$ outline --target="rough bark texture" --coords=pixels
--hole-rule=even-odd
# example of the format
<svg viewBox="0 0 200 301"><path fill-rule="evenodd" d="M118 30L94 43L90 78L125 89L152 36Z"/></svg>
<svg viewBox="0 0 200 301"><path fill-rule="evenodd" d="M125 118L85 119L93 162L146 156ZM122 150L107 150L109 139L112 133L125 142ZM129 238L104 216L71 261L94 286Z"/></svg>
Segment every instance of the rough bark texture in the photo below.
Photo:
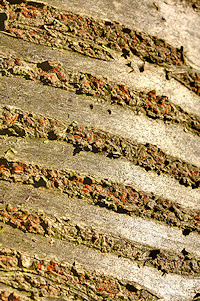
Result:
<svg viewBox="0 0 200 301"><path fill-rule="evenodd" d="M52 0L46 1L0 0L0 299L6 301L36 300L40 301L61 300L200 300L200 248L199 243L200 221L200 165L199 161L200 125L200 79L198 26L200 7L198 1L192 0L125 1L84 2L77 0Z"/></svg>

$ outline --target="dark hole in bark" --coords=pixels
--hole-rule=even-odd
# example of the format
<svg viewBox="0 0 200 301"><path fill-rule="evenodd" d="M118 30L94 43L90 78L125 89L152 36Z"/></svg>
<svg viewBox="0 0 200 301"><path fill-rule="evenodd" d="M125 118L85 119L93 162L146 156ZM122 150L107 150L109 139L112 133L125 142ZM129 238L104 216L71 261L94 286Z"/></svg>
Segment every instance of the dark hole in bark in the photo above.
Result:
<svg viewBox="0 0 200 301"><path fill-rule="evenodd" d="M92 183L92 179L89 177L85 177L84 180L83 184L91 185Z"/></svg>
<svg viewBox="0 0 200 301"><path fill-rule="evenodd" d="M73 155L74 156L82 151L82 148L78 145L74 148Z"/></svg>
<svg viewBox="0 0 200 301"><path fill-rule="evenodd" d="M174 212L175 211L173 206L172 206L168 209L172 212Z"/></svg>
<svg viewBox="0 0 200 301"><path fill-rule="evenodd" d="M156 250L152 250L149 255L149 258L150 256L153 260L158 256L156 255L160 254L160 250L158 249L154 249Z"/></svg>
<svg viewBox="0 0 200 301"><path fill-rule="evenodd" d="M53 132L55 131L50 131L48 134L48 139L51 140L56 140L57 139L57 135Z"/></svg>
<svg viewBox="0 0 200 301"><path fill-rule="evenodd" d="M192 233L192 230L188 228L187 228L182 231L182 232L184 236L190 235L189 234L191 231Z"/></svg>
<svg viewBox="0 0 200 301"><path fill-rule="evenodd" d="M42 69L42 70L46 72L52 69L52 68L48 61L44 61L46 62L39 63L38 62L37 67Z"/></svg>
<svg viewBox="0 0 200 301"><path fill-rule="evenodd" d="M186 251L185 248L181 251L184 256L186 256L190 253Z"/></svg>
<svg viewBox="0 0 200 301"><path fill-rule="evenodd" d="M130 51L124 48L122 50L122 58L123 56L126 60L130 55Z"/></svg>
<svg viewBox="0 0 200 301"><path fill-rule="evenodd" d="M93 145L92 146L92 152L97 153L99 152L99 148L97 146Z"/></svg>
<svg viewBox="0 0 200 301"><path fill-rule="evenodd" d="M28 1L30 2L27 2L27 4L38 8L42 8L46 5L45 4L32 1Z"/></svg>
<svg viewBox="0 0 200 301"><path fill-rule="evenodd" d="M139 65L139 70L140 72L144 72L144 65L143 63L140 67Z"/></svg>
<svg viewBox="0 0 200 301"><path fill-rule="evenodd" d="M54 186L57 188L59 188L59 184L56 180L54 183Z"/></svg>
<svg viewBox="0 0 200 301"><path fill-rule="evenodd" d="M198 293L195 295L193 300L197 301L200 300L200 293Z"/></svg>
<svg viewBox="0 0 200 301"><path fill-rule="evenodd" d="M44 179L41 177L39 181L34 184L34 187L38 188L41 187L46 187L46 183Z"/></svg>
<svg viewBox="0 0 200 301"><path fill-rule="evenodd" d="M0 13L0 31L6 30L5 29L5 21L7 20L7 16L6 13Z"/></svg>
<svg viewBox="0 0 200 301"><path fill-rule="evenodd" d="M1 129L0 131L0 135L3 135L14 136L18 137L18 134L17 133L13 133L13 131L8 129Z"/></svg>
<svg viewBox="0 0 200 301"><path fill-rule="evenodd" d="M22 0L6 0L11 4L21 4L21 3L26 1Z"/></svg>
<svg viewBox="0 0 200 301"><path fill-rule="evenodd" d="M69 176L69 180L72 181L77 179L77 178L74 174L73 176Z"/></svg>
<svg viewBox="0 0 200 301"><path fill-rule="evenodd" d="M136 287L130 284L126 284L127 291L128 290L131 292L137 292L138 290Z"/></svg>
<svg viewBox="0 0 200 301"><path fill-rule="evenodd" d="M128 210L122 207L118 206L117 209L117 211L118 213L127 214L129 213Z"/></svg>
<svg viewBox="0 0 200 301"><path fill-rule="evenodd" d="M197 9L197 5L194 3L193 5L192 3L192 8L195 9Z"/></svg>
<svg viewBox="0 0 200 301"><path fill-rule="evenodd" d="M165 76L167 80L170 80L170 74L169 76L170 72L166 70L166 72Z"/></svg>
<svg viewBox="0 0 200 301"><path fill-rule="evenodd" d="M113 23L109 21L105 21L105 25L107 25L111 26Z"/></svg>
<svg viewBox="0 0 200 301"><path fill-rule="evenodd" d="M0 158L0 165L4 165L5 167L9 168L10 166L9 162L5 159L4 158Z"/></svg>
<svg viewBox="0 0 200 301"><path fill-rule="evenodd" d="M125 33L129 33L127 34L131 33L131 29L127 28L123 28L122 31Z"/></svg>
<svg viewBox="0 0 200 301"><path fill-rule="evenodd" d="M195 87L195 82L193 81L194 82L190 82L190 86L193 87Z"/></svg>

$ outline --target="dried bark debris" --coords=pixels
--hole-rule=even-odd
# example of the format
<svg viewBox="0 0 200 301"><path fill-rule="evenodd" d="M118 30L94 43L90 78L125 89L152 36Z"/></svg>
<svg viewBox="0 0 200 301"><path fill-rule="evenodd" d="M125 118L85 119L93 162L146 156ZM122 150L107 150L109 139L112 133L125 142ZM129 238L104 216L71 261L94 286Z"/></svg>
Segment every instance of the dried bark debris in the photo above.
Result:
<svg viewBox="0 0 200 301"><path fill-rule="evenodd" d="M128 283L124 283L112 277L87 271L82 265L76 262L72 265L66 263L62 264L55 261L46 259L42 260L36 259L26 254L10 249L1 249L0 254L0 267L1 283L8 285L18 291L26 293L28 296L23 299L16 296L15 301L42 300L44 297L49 298L59 298L59 300L68 300L70 299L83 301L88 300L142 300L156 300L159 298L137 284ZM6 295L5 291L1 292L1 294Z"/></svg>
<svg viewBox="0 0 200 301"><path fill-rule="evenodd" d="M127 107L137 113L142 113L153 119L160 119L169 123L177 123L182 124L199 136L200 130L200 121L197 116L187 113L180 107L170 102L167 96L161 95L157 95L155 90L147 92L134 90L123 84L119 84L102 77L98 77L88 73L78 72L69 70L65 70L59 62L47 61L37 63L30 63L23 60L23 59L12 56L7 53L0 53L0 74L7 76L21 76L28 80L33 80L51 86L68 90L69 89L74 91L78 94L83 94L95 97L102 101Z"/></svg>
<svg viewBox="0 0 200 301"><path fill-rule="evenodd" d="M157 196L153 194L147 194L132 187L102 179L100 180L90 176L81 174L77 172L73 171L56 170L51 168L45 168L41 166L15 161L9 161L1 157L0 162L0 180L4 180L16 183L30 184L37 188L42 187L50 189L57 189L71 197L77 197L98 206L107 208L123 214L134 215L148 218L158 220L172 226L176 226L193 231L200 231L199 212L190 212L171 201Z"/></svg>
<svg viewBox="0 0 200 301"><path fill-rule="evenodd" d="M12 204L8 204L0 209L0 221L25 232L33 233L43 235L69 241L75 244L82 244L95 249L99 250L104 253L113 253L121 257L128 258L142 266L151 266L163 272L163 274L168 273L175 273L185 275L200 275L200 258L198 259L185 250L179 254L164 250L150 248L150 247L136 243L122 237L116 236L110 233L106 233L91 227L82 224L80 225L66 218L65 219L46 214L43 212L37 212L21 207L16 207ZM51 242L53 245L53 240Z"/></svg>
<svg viewBox="0 0 200 301"><path fill-rule="evenodd" d="M4 107L0 109L0 134L12 136L39 138L46 138L52 140L61 140L71 144L75 147L74 154L79 151L83 150L89 152L106 154L105 155L110 158L115 158L124 157L135 164L145 168L146 171L152 170L159 174L162 173L168 174L178 180L180 184L187 186L191 186L194 188L198 188L200 184L200 179L199 168L193 165L166 154L156 146L148 143L144 144L134 142L124 138L99 130L98 130L73 123L68 125L55 119L22 111L22 110L9 107Z"/></svg>
<svg viewBox="0 0 200 301"><path fill-rule="evenodd" d="M122 25L117 22L100 20L76 14L66 10L63 11L46 5L42 3L29 2L23 1L11 1L1 0L0 7L0 30L6 32L15 37L35 43L75 51L84 55L99 59L108 60L113 58L113 51L119 52L126 58L132 54L136 55L145 61L164 66L184 66L183 47L179 49L170 45L163 40L145 33L136 31L135 30ZM180 80L181 76L181 82L194 92L200 95L200 90L199 73L193 75L187 72L174 77ZM191 4L195 9L198 8L198 3Z"/></svg>
<svg viewBox="0 0 200 301"><path fill-rule="evenodd" d="M163 40L154 37L142 32L138 32L122 25L117 22L100 20L89 17L79 15L66 10L63 11L53 7L41 3L27 2L22 2L18 4L11 4L6 1L2 1L1 8L7 15L8 20L5 26L5 30L14 36L32 42L66 49L70 49L89 56L101 59L108 59L112 58L112 50L116 50L122 52L131 52L150 62L161 64L180 65L182 61L182 53L181 49L175 48L168 44Z"/></svg>
<svg viewBox="0 0 200 301"><path fill-rule="evenodd" d="M183 47L177 48L170 45L161 39L133 29L114 21L102 20L74 13L67 10L58 9L42 3L19 0L0 0L0 30L2 34L26 41L59 49L74 51L92 58L109 61L123 56L126 60L134 54L146 62L165 67L167 80L170 75L196 94L200 96L200 78L198 70L192 69L184 58ZM0 299L5 301L52 300L156 300L160 297L140 285L120 280L110 276L90 271L76 261L73 265L50 259L33 257L18 250L0 248ZM37 188L41 187L64 193L69 197L114 211L118 213L141 217L182 229L183 237L188 235L193 231L200 232L200 222L199 211L187 209L167 199L140 191L131 186L117 183L106 179L102 179L72 170L59 170L55 168L43 166L21 160L9 160L7 156L0 158L0 181L5 180L9 182L28 184ZM34 211L27 199L26 206L14 206L15 199L6 204L2 199L0 210L1 233L7 228L11 229L11 236L19 230L30 236L40 238L44 235L44 241L52 247L55 242L63 240L68 246L93 249L97 252L114 254L134 262L140 267L147 266L160 271L163 276L168 272L196 279L200 272L200 262L198 257L189 253L186 246L180 253L140 244L116 234L98 229L93 225L88 225L60 217L40 210ZM198 167L166 154L155 145L138 143L122 137L75 123L68 124L58 120L11 107L0 108L0 135L28 138L40 138L71 143L74 147L74 155L81 151L100 153L112 159L125 158L134 164L158 174L164 173L173 177L182 185L198 189L200 185L200 176ZM93 74L64 69L62 63L51 61L28 61L7 50L0 54L0 76L20 77L53 87L68 90L94 98L102 102L123 106L137 114L141 113L153 119L160 119L167 123L181 124L195 134L199 136L200 122L198 117L187 112L170 102L169 98L164 95L157 95L156 90L148 91L137 91L127 86ZM196 0L185 0L196 11L200 10ZM195 290L194 300L198 300L199 294ZM90 104L92 114L93 104ZM144 71L143 64L140 71Z"/></svg>

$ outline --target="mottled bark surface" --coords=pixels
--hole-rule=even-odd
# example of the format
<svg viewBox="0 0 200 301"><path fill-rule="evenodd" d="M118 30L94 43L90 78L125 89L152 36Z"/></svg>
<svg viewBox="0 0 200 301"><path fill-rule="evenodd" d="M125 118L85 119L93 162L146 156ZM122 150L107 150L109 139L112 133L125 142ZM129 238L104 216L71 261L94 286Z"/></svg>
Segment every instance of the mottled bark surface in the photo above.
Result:
<svg viewBox="0 0 200 301"><path fill-rule="evenodd" d="M200 220L200 100L199 31L200 25L199 2L194 0L122 1L92 1L66 0L32 1L0 0L0 299L4 301L99 300L200 300L200 246L199 242Z"/></svg>

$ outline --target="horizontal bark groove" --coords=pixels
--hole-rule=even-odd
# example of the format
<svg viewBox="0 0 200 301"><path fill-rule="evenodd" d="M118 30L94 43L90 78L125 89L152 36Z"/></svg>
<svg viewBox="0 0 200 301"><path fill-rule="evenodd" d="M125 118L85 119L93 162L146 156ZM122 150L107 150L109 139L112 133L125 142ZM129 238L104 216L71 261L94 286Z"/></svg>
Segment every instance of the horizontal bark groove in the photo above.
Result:
<svg viewBox="0 0 200 301"><path fill-rule="evenodd" d="M162 173L168 174L178 180L181 185L190 186L193 188L198 188L200 184L199 168L193 165L166 154L156 146L148 143L144 144L137 143L119 136L109 134L109 133L80 125L75 123L67 124L52 118L47 118L41 115L37 115L17 109L9 107L0 108L0 134L12 136L39 138L46 138L50 140L56 140L65 141L71 144L75 147L74 151L74 155L82 150L97 153L102 153L111 158L116 158L123 157L147 170L152 170L159 174Z"/></svg>
<svg viewBox="0 0 200 301"><path fill-rule="evenodd" d="M95 97L107 102L108 101L112 104L116 104L125 106L137 113L141 113L146 114L149 118L158 119L174 123L180 123L187 126L190 130L194 131L199 136L200 122L198 117L183 111L180 107L170 103L168 97L156 95L156 91L154 90L147 92L134 91L125 85L121 84L117 84L101 77L97 77L87 73L77 72L63 69L62 65L58 62L47 61L39 63L29 63L24 61L20 58L16 58L6 54L1 55L2 59L0 62L0 73L9 76L15 75L24 77L29 80L33 80L48 85L58 88L67 89L73 89L78 94L83 94Z"/></svg>
<svg viewBox="0 0 200 301"><path fill-rule="evenodd" d="M37 259L33 258L27 254L11 249L2 248L0 251L0 261L1 269L0 273L1 279L1 283L8 285L17 290L27 293L30 297L20 298L16 295L15 301L20 300L24 301L29 300L40 300L44 297L49 298L57 298L60 300L66 300L66 297L70 298L77 298L80 300L107 300L125 300L156 300L159 298L138 284L128 283L120 281L113 277L106 276L102 274L88 271L80 264L75 261L73 265L60 263L53 260L43 259ZM6 296L6 291L0 292L1 296Z"/></svg>
<svg viewBox="0 0 200 301"><path fill-rule="evenodd" d="M5 301L60 301L165 300L199 300L200 274L200 248L199 244L200 224L200 173L199 152L200 132L200 76L198 34L199 0L160 0L156 1L118 0L107 1L57 0L0 0L0 254L0 300Z"/></svg>
<svg viewBox="0 0 200 301"><path fill-rule="evenodd" d="M179 49L172 46L167 43L162 39L149 35L143 32L139 32L113 21L97 20L93 18L79 15L66 10L63 11L41 3L23 1L10 3L4 0L0 8L2 11L0 29L10 34L15 37L32 42L74 51L91 57L108 60L113 58L113 51L120 52L125 58L129 57L131 53L146 61L160 65L168 66L172 65L177 66L185 66L184 56L182 47ZM200 76L196 71L189 67L189 71L179 71L174 77L195 93L200 95Z"/></svg>
<svg viewBox="0 0 200 301"><path fill-rule="evenodd" d="M47 214L43 212L35 211L22 207L15 207L11 204L7 204L6 206L0 208L0 221L25 232L33 233L70 241L76 244L82 244L95 249L99 250L104 253L113 253L120 257L124 257L136 262L140 265L145 266L151 266L161 271L163 274L168 273L174 273L184 275L192 275L196 276L200 274L200 259L197 259L188 252L184 248L180 254L156 248L151 248L147 246L136 243L122 237L107 233L102 232L97 229L83 225L74 223L74 222L68 219L64 219Z"/></svg>
<svg viewBox="0 0 200 301"><path fill-rule="evenodd" d="M15 161L9 161L4 158L0 158L0 179L12 182L17 182L25 184L30 184L37 188L42 187L50 189L57 189L71 197L75 196L81 199L84 199L93 204L101 207L105 207L116 212L125 214L132 215L158 220L172 226L177 226L183 229L191 229L188 231L200 231L199 218L199 212L190 212L172 201L158 197L152 193L148 194L136 190L130 186L116 183L106 180L99 180L93 177L72 171L55 170L51 168L45 168L41 166Z"/></svg>
<svg viewBox="0 0 200 301"><path fill-rule="evenodd" d="M59 62L45 61L44 62L32 63L27 62L20 58L17 58L5 53L0 55L2 58L0 62L0 73L5 76L21 76L29 80L34 80L43 84L67 90L71 89L77 93L95 97L103 101L127 107L138 114L146 114L149 118L158 119L169 122L182 124L198 135L200 132L200 121L197 116L184 112L182 108L171 103L167 97L162 95L156 95L156 91L154 90L147 92L135 91L123 84L117 84L102 77L98 77L91 74L73 71L69 70L65 70Z"/></svg>

